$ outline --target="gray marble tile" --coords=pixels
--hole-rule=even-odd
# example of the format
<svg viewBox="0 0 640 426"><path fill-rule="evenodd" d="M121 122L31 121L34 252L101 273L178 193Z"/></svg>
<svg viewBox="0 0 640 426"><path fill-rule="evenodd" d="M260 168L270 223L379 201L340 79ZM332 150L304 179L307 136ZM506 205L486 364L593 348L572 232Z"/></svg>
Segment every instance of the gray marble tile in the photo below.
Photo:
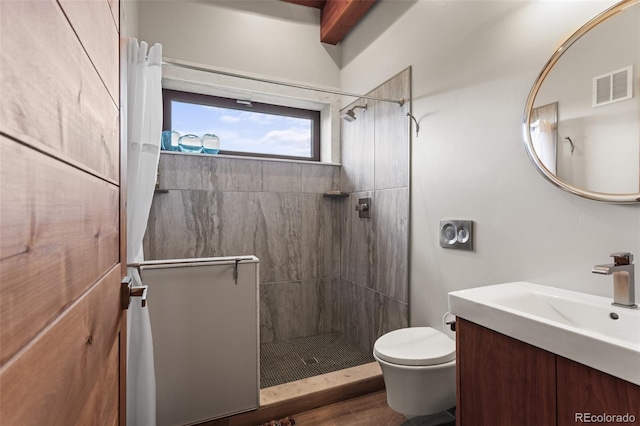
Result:
<svg viewBox="0 0 640 426"><path fill-rule="evenodd" d="M348 197L345 198L331 199L332 224L333 246L332 257L333 272L332 277L337 278L341 278L342 258L342 253L343 233L344 227L343 212L348 204Z"/></svg>
<svg viewBox="0 0 640 426"><path fill-rule="evenodd" d="M257 228L263 235L254 245L256 256L260 257L262 282L294 281L321 278L330 278L338 274L339 266L335 256L337 241L335 227L337 209L330 199L326 199L319 194L281 193L264 193L258 194L259 204ZM235 232L230 234L235 238L244 234Z"/></svg>
<svg viewBox="0 0 640 426"><path fill-rule="evenodd" d="M404 187L408 187L409 177L409 119L406 115L410 106L407 102L401 107L396 104L387 102L376 102L373 104L375 141L375 189L382 189ZM373 96L396 99L410 99L410 70L405 70L373 91Z"/></svg>
<svg viewBox="0 0 640 426"><path fill-rule="evenodd" d="M212 176L215 190L226 191L259 191L261 188L261 182L255 177L260 175L264 162L259 160L210 157L212 168Z"/></svg>
<svg viewBox="0 0 640 426"><path fill-rule="evenodd" d="M264 257L267 238L266 230L260 221L261 209L261 201L258 193L252 192L237 192L225 191L219 193L219 215L210 219L216 223L214 229L218 234L215 240L219 243L215 248L216 255L222 256L253 255L257 256L261 261L260 268L261 282L264 271L261 255Z"/></svg>
<svg viewBox="0 0 640 426"><path fill-rule="evenodd" d="M340 283L340 331L355 343L361 347L372 350L376 331L375 319L376 305L376 294L373 290L359 285L347 280L342 279Z"/></svg>
<svg viewBox="0 0 640 426"><path fill-rule="evenodd" d="M359 198L373 197L373 192L363 192L361 193L353 193L343 202L342 215L341 261L342 259L341 276L346 279L368 287L374 287L375 257L375 245L374 218L376 214L376 199L372 200L372 218L360 218L355 208L358 203Z"/></svg>
<svg viewBox="0 0 640 426"><path fill-rule="evenodd" d="M169 193L156 195L150 217L145 245L148 259L163 259L179 257L227 256L254 254L261 260L261 282L275 282L334 277L339 275L340 263L335 252L339 253L338 208L335 203L319 194L188 191L170 191Z"/></svg>
<svg viewBox="0 0 640 426"><path fill-rule="evenodd" d="M258 193L259 207L256 218L257 226L265 237L255 241L255 254L260 258L261 270L261 281L265 283L270 282L297 281L302 279L302 218L300 214L302 207L300 194L278 193ZM232 232L228 234L228 238L243 239L251 238L245 233ZM241 216L245 213L229 211L229 215Z"/></svg>
<svg viewBox="0 0 640 426"><path fill-rule="evenodd" d="M373 341L384 334L397 329L408 327L408 304L385 296L375 292L375 299L374 304L376 309L373 315L373 322L375 327Z"/></svg>
<svg viewBox="0 0 640 426"><path fill-rule="evenodd" d="M302 279L317 278L330 278L339 275L340 265L335 255L336 249L339 245L339 238L335 231L335 224L337 220L338 207L334 201L319 194L299 194L301 201L299 214L301 222L300 247L300 270Z"/></svg>
<svg viewBox="0 0 640 426"><path fill-rule="evenodd" d="M297 163L293 163L270 161L264 161L262 165L262 191L267 192L301 192L302 187L301 182L301 164ZM261 176L255 176L256 180Z"/></svg>
<svg viewBox="0 0 640 426"><path fill-rule="evenodd" d="M257 193L247 192L180 191L171 190L166 194L155 195L147 231L147 238L154 240L148 242L149 251L145 252L146 259L163 259L244 255L254 254L258 256L257 248L266 246L265 230L258 226L260 206Z"/></svg>
<svg viewBox="0 0 640 426"><path fill-rule="evenodd" d="M341 162L342 166L341 177L341 191L351 192L374 190L374 112L372 107L372 102L368 101L369 108L365 112L361 109L356 110L356 120L351 122L341 121ZM354 105L353 104L345 109L345 111Z"/></svg>
<svg viewBox="0 0 640 426"><path fill-rule="evenodd" d="M376 339L389 331L408 326L408 305L380 294L370 289L343 279L340 281L339 308L337 320L339 331L345 334L357 344L362 347L372 351Z"/></svg>
<svg viewBox="0 0 640 426"><path fill-rule="evenodd" d="M259 178L262 173L262 161L256 160L239 159L210 156L185 155L173 154L161 154L159 164L159 182L161 188L166 189L209 190L232 191L261 191L262 183Z"/></svg>
<svg viewBox="0 0 640 426"><path fill-rule="evenodd" d="M153 199L147 223L147 227L143 239L143 252L146 259L155 259L155 247L156 235L155 228L156 230L155 219L155 209L158 202L157 200L159 196L167 194L156 194Z"/></svg>
<svg viewBox="0 0 640 426"><path fill-rule="evenodd" d="M262 284L260 288L260 341L264 343L318 334L320 329L319 322L318 284L316 280Z"/></svg>
<svg viewBox="0 0 640 426"><path fill-rule="evenodd" d="M145 254L146 260L159 259L188 258L208 256L218 256L214 249L218 244L219 233L216 228L217 218L219 218L218 207L218 193L206 191L169 191L168 193L155 195L148 225L154 228L147 232L154 240L148 244L149 249Z"/></svg>
<svg viewBox="0 0 640 426"><path fill-rule="evenodd" d="M336 191L340 189L340 166L316 164L301 164L301 191L307 193L323 193L331 191Z"/></svg>
<svg viewBox="0 0 640 426"><path fill-rule="evenodd" d="M321 279L317 280L318 320L318 331L321 333L340 331L339 323L340 319L340 305L339 301L340 289L340 278L332 278L330 279Z"/></svg>
<svg viewBox="0 0 640 426"><path fill-rule="evenodd" d="M408 273L407 269L408 247L408 224L409 192L408 188L395 189L375 191L375 215L374 219L375 225L375 276L374 289L380 293L404 302L408 302Z"/></svg>

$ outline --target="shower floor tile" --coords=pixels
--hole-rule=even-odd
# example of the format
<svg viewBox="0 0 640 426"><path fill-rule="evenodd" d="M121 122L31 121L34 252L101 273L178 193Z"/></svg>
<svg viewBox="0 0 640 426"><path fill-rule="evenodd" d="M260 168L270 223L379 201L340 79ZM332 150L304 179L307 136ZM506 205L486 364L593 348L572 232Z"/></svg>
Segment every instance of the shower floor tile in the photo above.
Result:
<svg viewBox="0 0 640 426"><path fill-rule="evenodd" d="M265 388L274 386L372 362L375 361L371 353L348 340L340 333L336 332L292 339L278 342L260 344L260 387Z"/></svg>

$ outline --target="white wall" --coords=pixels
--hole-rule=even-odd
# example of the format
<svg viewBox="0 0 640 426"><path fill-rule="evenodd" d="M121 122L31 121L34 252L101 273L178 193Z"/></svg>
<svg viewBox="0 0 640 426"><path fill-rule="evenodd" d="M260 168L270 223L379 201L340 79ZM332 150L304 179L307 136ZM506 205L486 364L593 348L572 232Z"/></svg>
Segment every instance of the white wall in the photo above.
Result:
<svg viewBox="0 0 640 426"><path fill-rule="evenodd" d="M319 85L339 87L339 48L319 43L319 10L279 1L268 0L236 1L140 1L139 37L150 43L162 43L164 56L233 70Z"/></svg>
<svg viewBox="0 0 640 426"><path fill-rule="evenodd" d="M348 60L340 75L343 90L365 92L409 65L413 67L413 112L420 122L421 135L412 139L410 283L411 325L439 325L447 304L447 292L455 290L509 281L523 280L612 297L612 279L590 273L593 264L606 262L610 253L621 250L632 251L640 260L640 206L603 204L573 196L554 187L539 175L527 158L522 140L522 115L527 95L539 72L555 48L578 27L614 2L512 2L470 1L419 1L358 55ZM446 218L475 220L475 251L467 252L441 248L438 243L438 222ZM348 52L351 35L343 41L343 50Z"/></svg>
<svg viewBox="0 0 640 426"><path fill-rule="evenodd" d="M122 0L120 3L120 23L121 27L120 29L121 37L139 38L139 30L138 26L139 18L139 0Z"/></svg>
<svg viewBox="0 0 640 426"><path fill-rule="evenodd" d="M162 43L164 57L253 77L264 78L315 86L337 88L339 84L339 47L320 44L319 39L319 10L274 0L217 1L144 1L139 5L139 39L152 43ZM340 163L339 127L340 121L340 98L330 94L263 83L242 79L163 66L163 87L218 96L236 97L253 101L321 111L321 162Z"/></svg>
<svg viewBox="0 0 640 426"><path fill-rule="evenodd" d="M557 175L563 180L577 187L599 192L622 193L640 193L639 161L640 157L640 102L637 96L640 85L640 5L616 15L589 31L564 53L546 78L536 98L536 106L558 101L559 122L558 127L558 150ZM633 64L633 99L592 108L592 78ZM573 154L565 137L571 137L575 147Z"/></svg>

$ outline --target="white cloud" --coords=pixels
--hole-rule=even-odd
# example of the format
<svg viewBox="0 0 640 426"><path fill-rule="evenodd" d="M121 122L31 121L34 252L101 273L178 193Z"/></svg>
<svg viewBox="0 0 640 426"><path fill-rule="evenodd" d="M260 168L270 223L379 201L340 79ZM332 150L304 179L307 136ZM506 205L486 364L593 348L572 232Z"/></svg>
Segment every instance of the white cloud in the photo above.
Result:
<svg viewBox="0 0 640 426"><path fill-rule="evenodd" d="M214 132L222 141L222 139L229 140L235 140L239 138L240 134L237 132L232 130L226 129L219 129L221 130L217 132L218 133Z"/></svg>
<svg viewBox="0 0 640 426"><path fill-rule="evenodd" d="M249 120L252 124L261 125L267 125L271 124L275 121L281 117L267 114L260 113L244 112L242 118Z"/></svg>
<svg viewBox="0 0 640 426"><path fill-rule="evenodd" d="M292 143L290 142L298 143L310 140L309 139L309 133L307 130L306 132L300 129L287 129L285 130L275 130L268 132L265 136L260 139L261 142L266 144L281 143Z"/></svg>
<svg viewBox="0 0 640 426"><path fill-rule="evenodd" d="M240 122L241 119L240 116L224 115L220 117L219 120L226 123L236 123Z"/></svg>
<svg viewBox="0 0 640 426"><path fill-rule="evenodd" d="M265 136L260 139L260 146L263 151L270 153L299 156L306 156L310 154L309 149L310 149L309 145L310 135L308 130L291 128L291 129L269 131Z"/></svg>

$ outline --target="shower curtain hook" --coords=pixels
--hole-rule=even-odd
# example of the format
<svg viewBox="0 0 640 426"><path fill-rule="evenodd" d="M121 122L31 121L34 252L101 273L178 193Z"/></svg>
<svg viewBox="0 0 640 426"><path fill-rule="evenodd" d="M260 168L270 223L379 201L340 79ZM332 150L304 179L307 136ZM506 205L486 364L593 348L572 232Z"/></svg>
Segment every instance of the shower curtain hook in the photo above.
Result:
<svg viewBox="0 0 640 426"><path fill-rule="evenodd" d="M571 155L573 155L575 147L573 142L571 138L567 136L563 139L568 140L571 146L571 152L570 150Z"/></svg>
<svg viewBox="0 0 640 426"><path fill-rule="evenodd" d="M420 127L418 122L414 116L411 113L407 112L406 115L407 116L411 118L415 122L416 130L416 138L417 138L419 133Z"/></svg>

